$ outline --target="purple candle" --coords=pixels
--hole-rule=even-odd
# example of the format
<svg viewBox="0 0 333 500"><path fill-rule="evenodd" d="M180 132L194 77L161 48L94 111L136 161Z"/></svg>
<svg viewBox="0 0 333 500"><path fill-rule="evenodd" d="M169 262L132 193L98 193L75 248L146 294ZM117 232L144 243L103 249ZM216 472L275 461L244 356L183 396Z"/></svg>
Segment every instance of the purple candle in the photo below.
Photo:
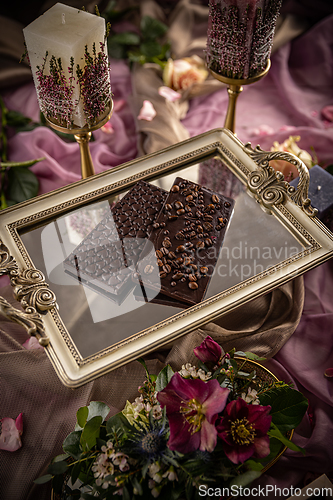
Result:
<svg viewBox="0 0 333 500"><path fill-rule="evenodd" d="M209 0L209 17L206 59L208 68L217 73L229 78L240 79L246 79L257 75L264 71L270 56L276 22L281 5L282 0Z"/></svg>

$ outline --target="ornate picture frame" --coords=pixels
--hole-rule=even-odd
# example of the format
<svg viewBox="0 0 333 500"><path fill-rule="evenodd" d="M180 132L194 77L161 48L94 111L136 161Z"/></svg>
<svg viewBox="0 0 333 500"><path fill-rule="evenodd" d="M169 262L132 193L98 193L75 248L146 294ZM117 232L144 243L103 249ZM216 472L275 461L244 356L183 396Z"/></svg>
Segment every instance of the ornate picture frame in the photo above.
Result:
<svg viewBox="0 0 333 500"><path fill-rule="evenodd" d="M277 287L329 259L333 254L333 235L316 216L316 212L308 198L309 174L304 164L296 157L287 153L262 151L259 147L252 148L250 144L244 145L227 129L215 129L150 155L146 156L0 212L0 275L8 275L18 304L17 308L12 307L4 298L0 297L0 312L12 320L24 326L29 334L36 336L46 352L62 382L69 387L77 387L111 370L173 341L189 331L235 309L242 304ZM177 312L173 310L169 316L147 327L138 326L134 334L86 355L81 353L62 319L62 313L57 297L40 268L39 259L26 249L24 234L30 233L73 211L116 196L134 186L139 180L154 181L166 175L178 173L195 164L206 161L211 158L218 158L241 181L247 194L256 200L257 204L286 230L299 246L299 251L279 257L278 261L264 269L208 297L200 303ZM283 175L273 169L268 162L275 159L284 159L296 166L300 174L297 189L283 180ZM36 239L36 247L41 245Z"/></svg>

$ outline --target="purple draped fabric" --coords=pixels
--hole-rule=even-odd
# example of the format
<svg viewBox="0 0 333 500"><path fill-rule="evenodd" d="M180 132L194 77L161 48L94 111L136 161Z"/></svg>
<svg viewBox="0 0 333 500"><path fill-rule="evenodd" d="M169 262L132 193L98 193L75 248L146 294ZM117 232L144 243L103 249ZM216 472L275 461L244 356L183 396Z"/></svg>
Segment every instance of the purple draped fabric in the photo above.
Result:
<svg viewBox="0 0 333 500"><path fill-rule="evenodd" d="M300 147L310 151L313 147L320 163L327 164L333 161L333 123L324 118L322 110L333 103L333 15L323 20L299 38L281 48L272 56L272 67L267 77L254 85L246 87L238 99L236 131L240 140L260 145L263 149L269 149L274 140L281 142L290 135L301 135ZM287 451L279 462L260 479L260 484L275 484L282 487L301 484L307 473L333 475L333 379L324 378L324 370L333 366L333 264L332 260L305 274L306 295L303 315L296 331L269 364L275 374L286 381L290 381L310 399L310 410L294 437L295 442L306 449L306 456ZM20 161L45 156L45 160L31 168L39 177L41 194L80 179L80 162L78 146L74 143L66 143L46 127L40 127L30 132L22 132L9 139L9 159ZM135 121L126 100L131 94L130 73L124 62L111 61L111 77L115 103L115 111L111 119L112 129L107 132L100 130L95 133L95 140L91 145L91 153L97 173L130 160L137 155ZM183 124L192 136L223 125L227 104L227 93L225 87L213 94L193 99ZM5 98L7 106L37 119L39 111L34 87L32 83L6 93Z"/></svg>

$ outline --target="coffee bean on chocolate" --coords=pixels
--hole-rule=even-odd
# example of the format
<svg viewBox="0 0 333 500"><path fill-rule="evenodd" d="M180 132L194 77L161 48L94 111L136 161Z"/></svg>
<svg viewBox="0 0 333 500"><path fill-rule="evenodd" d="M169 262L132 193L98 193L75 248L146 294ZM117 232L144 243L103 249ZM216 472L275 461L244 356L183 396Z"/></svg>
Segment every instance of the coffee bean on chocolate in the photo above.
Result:
<svg viewBox="0 0 333 500"><path fill-rule="evenodd" d="M197 228L197 232L199 233L203 233L203 227L200 225L198 225Z"/></svg>
<svg viewBox="0 0 333 500"><path fill-rule="evenodd" d="M163 256L165 256L169 254L169 250L165 247L162 247L160 250Z"/></svg>
<svg viewBox="0 0 333 500"><path fill-rule="evenodd" d="M180 272L175 273L172 277L172 279L177 280L179 280L184 277L184 274Z"/></svg>
<svg viewBox="0 0 333 500"><path fill-rule="evenodd" d="M213 225L209 222L205 221L204 223L203 221L203 226L206 231L212 231L213 229Z"/></svg>
<svg viewBox="0 0 333 500"><path fill-rule="evenodd" d="M177 285L178 284L174 281L173 281L169 284L173 287Z"/></svg>
<svg viewBox="0 0 333 500"><path fill-rule="evenodd" d="M188 287L192 290L194 290L198 288L198 284L194 282L190 282L188 285Z"/></svg>
<svg viewBox="0 0 333 500"><path fill-rule="evenodd" d="M185 257L184 260L184 262L183 262L185 266L187 266L191 263L191 259L189 257Z"/></svg>
<svg viewBox="0 0 333 500"><path fill-rule="evenodd" d="M185 237L184 233L180 231L181 232L176 233L175 238L178 240L184 240L185 238Z"/></svg>
<svg viewBox="0 0 333 500"><path fill-rule="evenodd" d="M207 221L211 221L213 220L213 216L209 215L210 214L205 214L204 216L204 220Z"/></svg>
<svg viewBox="0 0 333 500"><path fill-rule="evenodd" d="M168 257L171 259L175 259L176 257L175 253L171 251L171 253L170 251Z"/></svg>
<svg viewBox="0 0 333 500"><path fill-rule="evenodd" d="M224 206L227 208L229 208L231 204L229 203L231 202L226 202L228 201L224 202Z"/></svg>
<svg viewBox="0 0 333 500"><path fill-rule="evenodd" d="M183 208L183 203L179 201L176 201L174 204L174 205L177 210Z"/></svg>
<svg viewBox="0 0 333 500"><path fill-rule="evenodd" d="M175 193L179 191L179 189L180 189L178 185L174 185L171 189L171 192Z"/></svg>
<svg viewBox="0 0 333 500"><path fill-rule="evenodd" d="M190 194L188 195L187 195L185 199L186 199L187 202L189 202L193 200L193 196L194 195Z"/></svg>
<svg viewBox="0 0 333 500"><path fill-rule="evenodd" d="M206 238L208 239L205 239L205 245L208 247L212 246L213 244L211 239L210 238Z"/></svg>
<svg viewBox="0 0 333 500"><path fill-rule="evenodd" d="M198 281L197 280L196 276L194 274L190 274L189 277L189 281L194 282Z"/></svg>
<svg viewBox="0 0 333 500"><path fill-rule="evenodd" d="M170 221L174 221L178 219L178 215L169 215L168 218Z"/></svg>
<svg viewBox="0 0 333 500"><path fill-rule="evenodd" d="M160 268L161 266L162 268L163 264L162 260L158 259L157 258L157 263Z"/></svg>
<svg viewBox="0 0 333 500"><path fill-rule="evenodd" d="M206 275L208 272L208 268L206 266L202 266L201 268L200 266L200 273L204 275Z"/></svg>
<svg viewBox="0 0 333 500"><path fill-rule="evenodd" d="M182 264L183 262L183 258L182 257L178 257L176 260L176 261L178 264Z"/></svg>
<svg viewBox="0 0 333 500"><path fill-rule="evenodd" d="M185 209L181 208L182 209L177 210L177 215L179 215L179 216L184 214L185 213Z"/></svg>
<svg viewBox="0 0 333 500"><path fill-rule="evenodd" d="M214 228L218 231L220 231L222 228L222 226L220 225L218 225Z"/></svg>
<svg viewBox="0 0 333 500"><path fill-rule="evenodd" d="M160 224L160 228L161 226L162 228L166 226L166 223L165 222L161 222Z"/></svg>
<svg viewBox="0 0 333 500"><path fill-rule="evenodd" d="M162 232L164 233L162 234L166 235L170 234L170 231L168 230L166 230Z"/></svg>
<svg viewBox="0 0 333 500"><path fill-rule="evenodd" d="M213 194L211 198L213 203L215 204L220 202L218 201L220 201L218 196L214 194Z"/></svg>
<svg viewBox="0 0 333 500"><path fill-rule="evenodd" d="M191 207L189 205L185 205L185 212L187 212L187 213L191 212Z"/></svg>
<svg viewBox="0 0 333 500"><path fill-rule="evenodd" d="M205 247L205 243L202 241L198 241L196 244L196 248L198 249L203 248Z"/></svg>
<svg viewBox="0 0 333 500"><path fill-rule="evenodd" d="M164 268L162 268L165 273L170 273L171 271L171 266L167 264L162 267Z"/></svg>
<svg viewBox="0 0 333 500"><path fill-rule="evenodd" d="M186 278L184 277L182 278L181 278L180 282L182 282L182 283L186 282Z"/></svg>
<svg viewBox="0 0 333 500"><path fill-rule="evenodd" d="M146 274L150 274L154 271L154 267L151 265L146 265L144 269L144 273Z"/></svg>
<svg viewBox="0 0 333 500"><path fill-rule="evenodd" d="M186 242L185 245L186 248L188 249L192 249L194 245L192 245L194 244L190 242Z"/></svg>
<svg viewBox="0 0 333 500"><path fill-rule="evenodd" d="M170 248L172 245L171 241L168 239L164 239L162 242L163 247L166 248Z"/></svg>
<svg viewBox="0 0 333 500"><path fill-rule="evenodd" d="M162 270L159 274L160 278L162 279L166 277L168 275L163 271Z"/></svg>
<svg viewBox="0 0 333 500"><path fill-rule="evenodd" d="M205 212L209 212L215 208L213 204L210 204L206 206L204 210Z"/></svg>
<svg viewBox="0 0 333 500"><path fill-rule="evenodd" d="M165 207L165 211L170 212L172 209L172 205L170 204L166 204Z"/></svg>
<svg viewBox="0 0 333 500"><path fill-rule="evenodd" d="M197 265L193 264L190 264L190 267L195 271L197 271L198 268Z"/></svg>
<svg viewBox="0 0 333 500"><path fill-rule="evenodd" d="M176 249L176 253L180 253L185 251L185 246L183 245L179 245Z"/></svg>

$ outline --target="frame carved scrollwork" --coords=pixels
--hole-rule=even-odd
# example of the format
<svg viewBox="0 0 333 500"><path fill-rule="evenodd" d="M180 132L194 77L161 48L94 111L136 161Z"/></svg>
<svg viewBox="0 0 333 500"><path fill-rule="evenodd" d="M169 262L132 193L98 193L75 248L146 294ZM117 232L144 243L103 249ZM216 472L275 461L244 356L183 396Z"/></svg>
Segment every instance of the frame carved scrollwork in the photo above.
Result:
<svg viewBox="0 0 333 500"><path fill-rule="evenodd" d="M250 143L246 143L243 149L258 165L261 169L251 173L248 177L248 190L267 211L270 211L273 205L284 203L287 195L299 206L301 207L308 216L313 217L317 215L317 209L312 207L310 199L308 198L309 180L309 173L307 168L301 160L291 153L279 151L270 152L264 151L258 146L253 149ZM299 174L299 180L296 188L285 181L282 173L275 171L273 167L268 164L273 160L283 160L288 162L297 167Z"/></svg>
<svg viewBox="0 0 333 500"><path fill-rule="evenodd" d="M33 335L37 337L40 344L44 346L49 343L49 339L45 335L45 328L41 313L43 313L57 306L55 294L49 289L49 285L45 282L45 278L42 272L36 269L32 268L20 271L15 259L11 256L7 248L0 239L0 276L5 275L9 276L16 300L20 303L24 311L15 308L7 301L0 296L0 313L9 319L25 327L29 335Z"/></svg>

